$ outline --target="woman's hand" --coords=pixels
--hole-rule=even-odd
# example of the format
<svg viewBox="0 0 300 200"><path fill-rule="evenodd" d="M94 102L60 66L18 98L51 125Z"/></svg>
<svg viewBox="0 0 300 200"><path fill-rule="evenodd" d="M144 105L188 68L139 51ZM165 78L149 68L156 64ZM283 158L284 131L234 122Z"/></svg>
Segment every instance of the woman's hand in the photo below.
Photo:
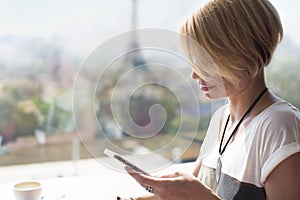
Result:
<svg viewBox="0 0 300 200"><path fill-rule="evenodd" d="M159 177L154 177L141 174L135 171L129 167L125 167L126 171L141 185L145 188L149 186L153 188L153 192L158 200L187 200L191 199L204 200L215 199L213 200L219 199L212 191L201 183L195 176L179 172L170 175Z"/></svg>
<svg viewBox="0 0 300 200"><path fill-rule="evenodd" d="M152 194L148 194L150 195L140 196L142 197L138 197L132 198L134 197L126 198L117 197L117 200L157 200L157 198Z"/></svg>

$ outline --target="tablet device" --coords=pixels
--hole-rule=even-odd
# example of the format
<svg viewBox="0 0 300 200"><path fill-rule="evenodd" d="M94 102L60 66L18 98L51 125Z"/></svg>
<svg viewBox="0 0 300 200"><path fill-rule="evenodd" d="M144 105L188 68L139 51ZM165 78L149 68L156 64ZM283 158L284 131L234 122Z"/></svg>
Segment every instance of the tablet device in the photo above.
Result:
<svg viewBox="0 0 300 200"><path fill-rule="evenodd" d="M121 156L115 152L111 150L106 148L104 151L104 154L111 158L118 160L120 162L121 162L127 166L131 167L133 169L138 172L142 173L142 174L150 176L150 174L149 174L143 170L139 168L135 165Z"/></svg>

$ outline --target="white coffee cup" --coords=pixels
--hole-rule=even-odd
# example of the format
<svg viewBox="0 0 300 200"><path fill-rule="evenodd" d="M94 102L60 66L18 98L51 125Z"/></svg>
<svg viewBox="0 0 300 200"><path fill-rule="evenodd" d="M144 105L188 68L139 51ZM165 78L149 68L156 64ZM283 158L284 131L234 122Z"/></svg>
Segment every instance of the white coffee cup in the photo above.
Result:
<svg viewBox="0 0 300 200"><path fill-rule="evenodd" d="M23 182L16 183L13 188L16 200L40 200L41 198L42 187L41 183L40 183L36 181L21 181Z"/></svg>

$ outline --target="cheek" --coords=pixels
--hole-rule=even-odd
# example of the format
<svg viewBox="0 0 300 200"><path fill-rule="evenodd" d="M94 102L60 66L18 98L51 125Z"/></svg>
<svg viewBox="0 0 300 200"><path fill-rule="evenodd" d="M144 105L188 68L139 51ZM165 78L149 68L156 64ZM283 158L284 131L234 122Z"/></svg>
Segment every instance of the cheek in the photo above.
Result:
<svg viewBox="0 0 300 200"><path fill-rule="evenodd" d="M219 78L212 80L214 83L214 88L211 92L211 97L212 95L213 99L218 99L227 97L230 92L231 94L231 90L233 90L234 86L229 82L225 80L224 79L219 77Z"/></svg>
<svg viewBox="0 0 300 200"><path fill-rule="evenodd" d="M232 84L225 79L222 79L223 83L225 88L230 89L230 87L234 87L233 84Z"/></svg>
<svg viewBox="0 0 300 200"><path fill-rule="evenodd" d="M226 95L226 97L227 97L235 93L236 93L237 89L235 85L234 85L230 82L225 79L223 79L223 83L224 85L223 87L225 91Z"/></svg>
<svg viewBox="0 0 300 200"><path fill-rule="evenodd" d="M212 76L205 79L205 80L208 86L214 86L219 88L223 88L224 86L223 80L220 76L216 77L217 76L213 77Z"/></svg>

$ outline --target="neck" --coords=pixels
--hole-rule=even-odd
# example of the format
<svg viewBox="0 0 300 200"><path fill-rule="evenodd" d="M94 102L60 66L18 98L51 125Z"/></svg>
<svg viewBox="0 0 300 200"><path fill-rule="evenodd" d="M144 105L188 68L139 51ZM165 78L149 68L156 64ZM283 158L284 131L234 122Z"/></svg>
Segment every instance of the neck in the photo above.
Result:
<svg viewBox="0 0 300 200"><path fill-rule="evenodd" d="M239 90L234 94L228 97L230 108L231 122L235 123L233 122L239 121L251 105L259 95L266 87L263 74L252 80L246 86ZM250 112L255 114L255 110L259 109L259 106L255 106L253 109L254 112ZM264 97L262 97L258 103L259 105L262 102Z"/></svg>

